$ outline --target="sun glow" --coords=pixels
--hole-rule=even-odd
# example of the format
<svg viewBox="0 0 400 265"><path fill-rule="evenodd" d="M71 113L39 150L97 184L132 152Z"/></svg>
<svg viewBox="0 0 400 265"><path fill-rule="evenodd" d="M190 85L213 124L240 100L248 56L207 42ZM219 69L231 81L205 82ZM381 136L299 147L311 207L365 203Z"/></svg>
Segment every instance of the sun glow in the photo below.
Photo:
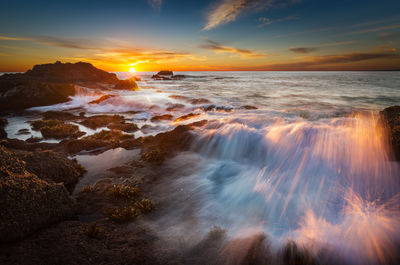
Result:
<svg viewBox="0 0 400 265"><path fill-rule="evenodd" d="M136 69L134 67L130 67L129 70L130 73L136 73Z"/></svg>

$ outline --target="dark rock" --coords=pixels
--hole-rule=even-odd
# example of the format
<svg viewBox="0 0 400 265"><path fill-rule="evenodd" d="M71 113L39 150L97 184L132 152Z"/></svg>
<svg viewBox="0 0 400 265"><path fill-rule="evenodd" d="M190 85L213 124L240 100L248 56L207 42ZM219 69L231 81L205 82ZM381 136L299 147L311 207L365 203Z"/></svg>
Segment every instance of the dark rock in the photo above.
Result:
<svg viewBox="0 0 400 265"><path fill-rule="evenodd" d="M244 105L240 107L240 109L253 110L257 109L257 107L250 105Z"/></svg>
<svg viewBox="0 0 400 265"><path fill-rule="evenodd" d="M27 71L24 75L31 80L37 80L49 82L66 83L83 83L90 82L115 84L118 80L116 74L107 72L99 69L93 66L92 64L83 62L71 63L62 63L58 61L53 64L49 64L35 65L32 69Z"/></svg>
<svg viewBox="0 0 400 265"><path fill-rule="evenodd" d="M199 98L197 99L192 99L188 101L190 103L194 105L202 104L206 104L211 102L207 99L203 98Z"/></svg>
<svg viewBox="0 0 400 265"><path fill-rule="evenodd" d="M138 86L136 82L134 77L124 80L119 80L116 84L114 88L114 89L119 90L137 90L138 88Z"/></svg>
<svg viewBox="0 0 400 265"><path fill-rule="evenodd" d="M153 122L158 122L164 120L172 120L173 118L173 116L169 114L164 114L166 115L161 115L152 117L151 120Z"/></svg>
<svg viewBox="0 0 400 265"><path fill-rule="evenodd" d="M163 71L159 71L156 75L161 76L173 76L173 72L168 70L161 70Z"/></svg>
<svg viewBox="0 0 400 265"><path fill-rule="evenodd" d="M36 130L40 130L40 131L44 138L64 139L65 138L77 138L85 134L84 132L79 131L79 127L77 125L65 123L61 120L36 120L31 123L33 129Z"/></svg>
<svg viewBox="0 0 400 265"><path fill-rule="evenodd" d="M0 242L8 242L21 239L34 232L40 229L71 217L74 213L75 203L64 186L60 184L49 183L41 179L36 175L27 171L24 163L20 160L10 151L0 146L0 159L2 162L0 165L0 200L2 205L0 213Z"/></svg>
<svg viewBox="0 0 400 265"><path fill-rule="evenodd" d="M207 105L202 107L201 109L202 109L207 112L207 111L211 111L215 110L219 111L230 112L232 111L232 108L230 107L222 106L218 106L211 104L212 105Z"/></svg>
<svg viewBox="0 0 400 265"><path fill-rule="evenodd" d="M125 121L124 117L120 115L98 115L94 116L88 117L86 119L81 122L81 124L89 128L94 129L105 127L110 124L113 123L124 123Z"/></svg>
<svg viewBox="0 0 400 265"><path fill-rule="evenodd" d="M396 159L400 161L400 106L394 106L386 108L384 110L380 112L380 121L386 130L387 131L388 139L389 143L392 148L393 154Z"/></svg>
<svg viewBox="0 0 400 265"><path fill-rule="evenodd" d="M114 130L119 130L130 133L139 130L138 126L136 124L132 123L113 123L107 126L107 128Z"/></svg>
<svg viewBox="0 0 400 265"><path fill-rule="evenodd" d="M26 128L24 128L19 130L18 129L17 135L25 135L30 134L30 130Z"/></svg>
<svg viewBox="0 0 400 265"><path fill-rule="evenodd" d="M43 138L37 137L32 137L34 136L31 137L27 139L26 138L26 142L31 143L37 143L43 140Z"/></svg>
<svg viewBox="0 0 400 265"><path fill-rule="evenodd" d="M183 121L199 116L200 114L189 113L189 114L184 115L180 117L173 121L175 122L179 122Z"/></svg>
<svg viewBox="0 0 400 265"><path fill-rule="evenodd" d="M75 89L73 84L54 83L32 80L24 80L12 79L8 80L2 77L0 79L0 111L18 110L38 106L50 105L69 101L69 97L75 95Z"/></svg>
<svg viewBox="0 0 400 265"><path fill-rule="evenodd" d="M48 120L74 120L79 119L79 117L71 113L62 111L47 111L43 113L42 114L43 119Z"/></svg>
<svg viewBox="0 0 400 265"><path fill-rule="evenodd" d="M170 103L168 108L165 110L169 111L173 111L184 108L186 106L182 104L172 104Z"/></svg>
<svg viewBox="0 0 400 265"><path fill-rule="evenodd" d="M25 162L25 166L26 170L38 176L42 179L50 183L52 182L57 183L63 183L66 188L71 192L72 192L80 177L82 177L85 172L82 166L79 165L76 160L70 160L64 155L51 151L36 151L32 152L24 151L14 151L15 155L21 160Z"/></svg>
<svg viewBox="0 0 400 265"><path fill-rule="evenodd" d="M0 117L0 139L2 139L7 138L7 134L4 128L7 124L9 122L5 119Z"/></svg>
<svg viewBox="0 0 400 265"><path fill-rule="evenodd" d="M110 98L115 97L115 95L104 95L99 98L88 103L91 104L98 104L104 101L109 99Z"/></svg>

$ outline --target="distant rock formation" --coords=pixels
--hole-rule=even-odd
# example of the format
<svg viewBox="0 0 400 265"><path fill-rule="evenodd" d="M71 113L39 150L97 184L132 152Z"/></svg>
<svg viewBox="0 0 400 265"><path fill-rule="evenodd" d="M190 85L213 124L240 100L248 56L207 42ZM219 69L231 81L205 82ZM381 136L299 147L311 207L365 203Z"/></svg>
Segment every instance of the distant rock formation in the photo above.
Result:
<svg viewBox="0 0 400 265"><path fill-rule="evenodd" d="M387 129L388 135L389 144L391 145L393 152L395 158L400 161L400 106L393 106L386 108L380 112L380 119L386 129Z"/></svg>
<svg viewBox="0 0 400 265"><path fill-rule="evenodd" d="M152 76L153 79L158 80L177 80L185 78L185 76L183 75L174 75L172 71L167 70L163 70L161 71L160 71L156 74Z"/></svg>
<svg viewBox="0 0 400 265"><path fill-rule="evenodd" d="M62 63L58 61L53 64L36 65L25 73L13 74L6 74L0 77L0 111L6 111L23 109L38 106L50 105L69 101L69 97L75 95L75 84L83 85L94 84L103 84L110 85L110 88L128 90L136 90L138 87L134 78L126 80L119 80L115 74L106 72L95 67L91 64L82 62L74 63Z"/></svg>

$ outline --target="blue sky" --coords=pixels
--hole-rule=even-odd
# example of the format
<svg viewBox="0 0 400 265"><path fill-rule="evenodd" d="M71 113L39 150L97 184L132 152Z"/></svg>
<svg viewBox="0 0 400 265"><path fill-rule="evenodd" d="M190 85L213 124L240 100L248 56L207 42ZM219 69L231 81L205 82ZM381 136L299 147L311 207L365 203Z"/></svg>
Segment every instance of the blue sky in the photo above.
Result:
<svg viewBox="0 0 400 265"><path fill-rule="evenodd" d="M326 1L304 0L221 0L199 1L155 0L118 1L12 1L4 0L0 12L0 71L28 70L33 64L56 61L74 61L85 60L108 70L125 70L133 67L143 71L154 71L165 67L178 70L365 70L400 69L399 49L400 35L400 1Z"/></svg>

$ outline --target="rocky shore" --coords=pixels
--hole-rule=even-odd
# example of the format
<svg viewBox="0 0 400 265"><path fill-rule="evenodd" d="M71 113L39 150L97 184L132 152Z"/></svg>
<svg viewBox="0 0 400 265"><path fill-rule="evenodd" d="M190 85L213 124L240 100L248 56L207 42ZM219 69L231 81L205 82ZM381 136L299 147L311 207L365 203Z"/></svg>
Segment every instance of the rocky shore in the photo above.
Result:
<svg viewBox="0 0 400 265"><path fill-rule="evenodd" d="M160 199L154 187L164 179L172 178L179 165L173 166L167 163L182 152L187 151L195 140L194 130L207 126L209 122L204 120L176 126L171 130L150 136L135 137L133 133L139 130L145 130L122 115L98 114L89 116L84 113L75 114L65 111L49 111L40 113L41 118L30 121L29 125L32 130L41 134L43 138L22 140L9 138L5 130L7 119L0 117L0 198L1 205L0 218L0 264L216 264L317 264L311 253L291 241L273 255L267 237L263 234L231 240L227 238L226 231L218 227L213 227L206 236L191 246L182 242L182 247L173 246L145 221L158 218L169 206L167 201ZM119 89L124 90L137 90L138 86L135 78L120 81L115 75L98 69L87 63L65 64L58 62L54 64L39 65L23 74L0 76L0 112L11 113L35 106L49 105L67 101L74 95L76 85L98 86L105 90ZM139 155L126 163L121 163L107 169L106 176L92 185L75 190L76 185L85 175L86 169L71 157L84 153L95 155L117 148L139 151ZM385 128L394 157L400 161L400 106L394 106L380 111L380 121ZM231 112L232 108L220 107L203 98L193 99L178 95L174 97L193 105L210 104L199 108L205 112L212 111ZM163 121L176 122L186 121L201 115L195 112L179 116L168 114L153 116L150 121L158 124ZM170 80L184 78L169 71L160 71L153 79ZM106 95L93 100L90 104L100 104L114 96ZM329 265L341 263L334 257L324 257ZM184 104L170 105L170 111L182 109ZM245 110L256 110L254 106L246 105L239 108ZM85 133L82 128L94 130L92 134ZM43 139L56 139L56 142L42 142Z"/></svg>

